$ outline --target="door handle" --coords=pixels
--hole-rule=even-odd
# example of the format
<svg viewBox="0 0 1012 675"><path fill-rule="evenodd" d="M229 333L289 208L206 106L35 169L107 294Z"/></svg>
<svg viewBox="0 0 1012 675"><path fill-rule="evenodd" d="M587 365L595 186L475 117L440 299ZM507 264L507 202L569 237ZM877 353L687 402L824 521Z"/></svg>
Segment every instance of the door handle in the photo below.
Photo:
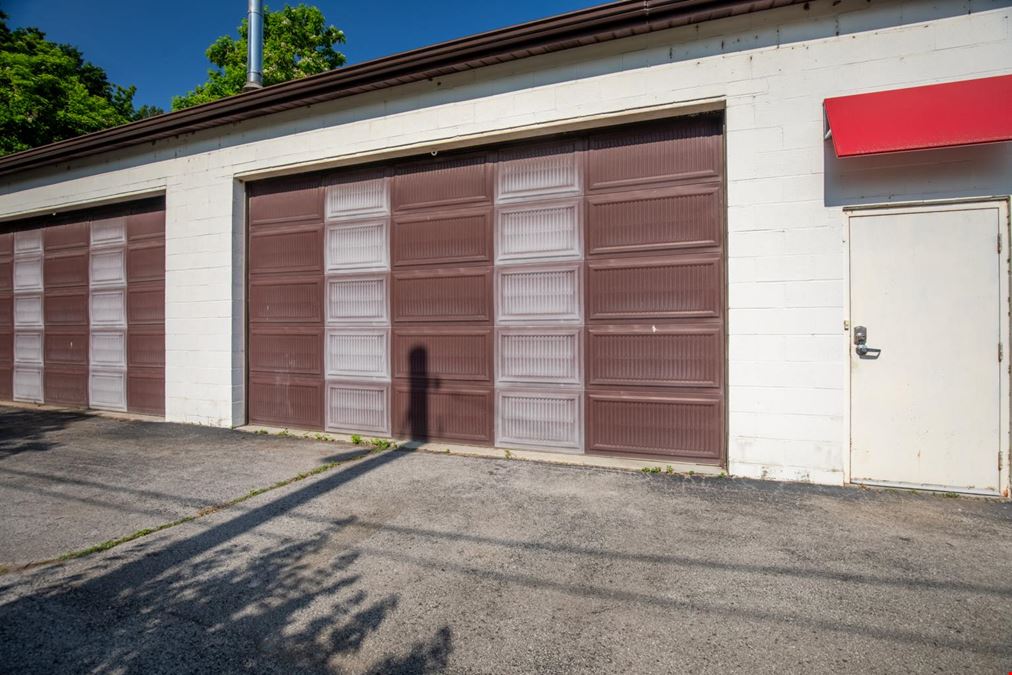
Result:
<svg viewBox="0 0 1012 675"><path fill-rule="evenodd" d="M877 359L881 352L881 349L871 347L867 345L867 328L864 326L856 326L854 329L854 337L855 351L860 358Z"/></svg>

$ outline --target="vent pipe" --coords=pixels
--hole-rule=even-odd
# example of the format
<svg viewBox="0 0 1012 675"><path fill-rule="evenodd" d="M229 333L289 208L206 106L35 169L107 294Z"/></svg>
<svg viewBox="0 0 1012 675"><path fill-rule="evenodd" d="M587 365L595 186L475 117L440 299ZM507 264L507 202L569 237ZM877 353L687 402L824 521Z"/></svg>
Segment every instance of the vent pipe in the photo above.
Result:
<svg viewBox="0 0 1012 675"><path fill-rule="evenodd" d="M248 39L247 80L243 88L245 91L263 88L262 70L263 66L263 0L248 0Z"/></svg>

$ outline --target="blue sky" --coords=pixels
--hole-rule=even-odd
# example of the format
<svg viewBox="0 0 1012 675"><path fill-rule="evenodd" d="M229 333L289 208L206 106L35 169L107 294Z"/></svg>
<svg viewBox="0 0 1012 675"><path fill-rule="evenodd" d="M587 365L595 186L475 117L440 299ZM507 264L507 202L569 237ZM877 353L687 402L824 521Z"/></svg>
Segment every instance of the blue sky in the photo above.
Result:
<svg viewBox="0 0 1012 675"><path fill-rule="evenodd" d="M89 60L107 70L113 83L138 86L134 103L155 105L168 109L172 95L184 93L205 79L208 66L204 52L209 44L220 35L234 33L247 8L247 0L93 0L0 0L0 8L8 14L11 26L37 26L52 40L77 45ZM514 0L510 2L454 0L392 0L376 2L321 0L305 0L320 7L329 22L346 32L347 42L342 49L351 64L437 42L598 4L604 0ZM276 1L267 5L278 8L285 3Z"/></svg>

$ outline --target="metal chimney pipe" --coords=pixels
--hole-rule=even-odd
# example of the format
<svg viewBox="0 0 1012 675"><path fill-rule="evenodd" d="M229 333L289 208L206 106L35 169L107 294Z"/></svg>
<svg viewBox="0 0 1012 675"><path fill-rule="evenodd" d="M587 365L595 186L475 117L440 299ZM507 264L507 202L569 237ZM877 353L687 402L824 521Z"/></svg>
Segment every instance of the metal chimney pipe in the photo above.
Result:
<svg viewBox="0 0 1012 675"><path fill-rule="evenodd" d="M248 43L247 80L243 88L245 91L262 88L263 84L262 72L263 64L263 0L248 0Z"/></svg>

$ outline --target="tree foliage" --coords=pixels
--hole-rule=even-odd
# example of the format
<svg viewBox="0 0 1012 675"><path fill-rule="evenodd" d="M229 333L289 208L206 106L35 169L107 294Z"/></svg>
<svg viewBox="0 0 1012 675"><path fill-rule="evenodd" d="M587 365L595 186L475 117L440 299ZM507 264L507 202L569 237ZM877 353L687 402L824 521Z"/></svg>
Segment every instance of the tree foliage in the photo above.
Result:
<svg viewBox="0 0 1012 675"><path fill-rule="evenodd" d="M39 29L30 27L11 30L7 24L7 15L0 11L0 155L27 149L133 121L163 111L149 106L134 109L135 86L124 87L110 83L103 69L85 60L80 50L72 46L49 41Z"/></svg>
<svg viewBox="0 0 1012 675"><path fill-rule="evenodd" d="M278 12L264 7L263 82L265 86L324 72L343 65L346 59L333 45L346 42L344 33L332 25L327 25L323 14L318 7L301 4L295 6L286 5ZM217 68L208 71L208 80L185 95L174 97L171 105L174 111L239 93L246 82L248 31L248 22L245 18L238 27L239 37L221 36L206 50L207 59Z"/></svg>

